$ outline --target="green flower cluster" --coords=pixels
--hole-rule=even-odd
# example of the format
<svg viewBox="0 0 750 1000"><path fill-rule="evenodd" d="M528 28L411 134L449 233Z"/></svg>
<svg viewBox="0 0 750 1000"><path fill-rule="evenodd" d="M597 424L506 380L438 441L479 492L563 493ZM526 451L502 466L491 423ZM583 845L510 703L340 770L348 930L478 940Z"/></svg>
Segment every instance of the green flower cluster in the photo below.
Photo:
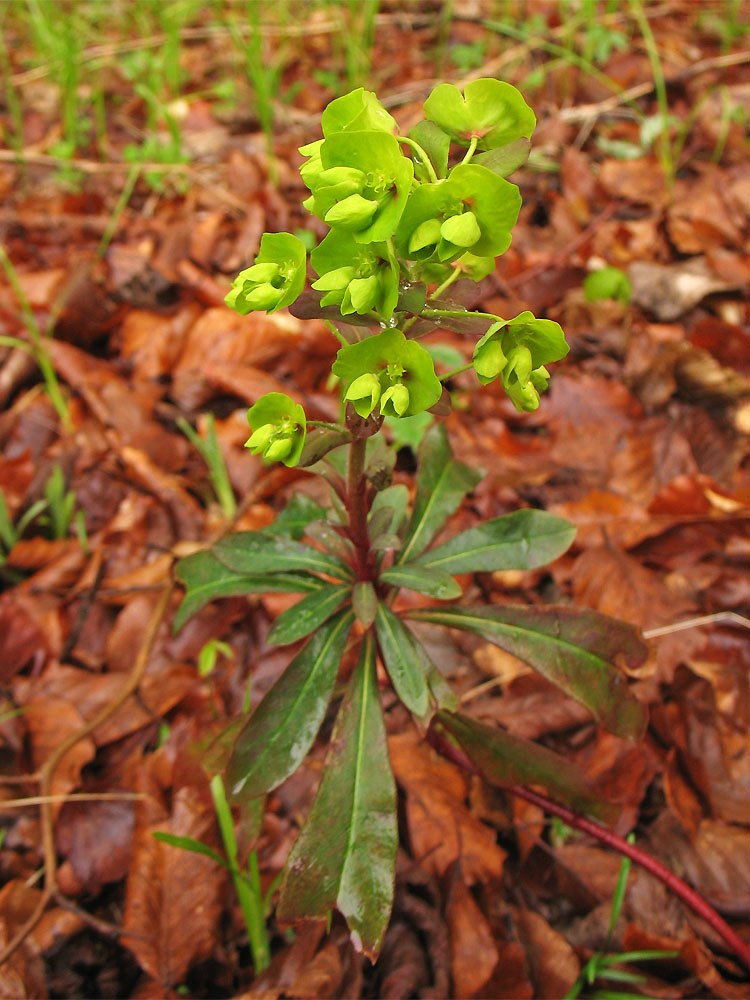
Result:
<svg viewBox="0 0 750 1000"><path fill-rule="evenodd" d="M261 454L266 461L280 461L290 467L297 465L305 443L307 428L307 422L304 408L284 393L268 393L259 399L257 403L248 410L248 420L252 433L245 446L254 454Z"/></svg>
<svg viewBox="0 0 750 1000"><path fill-rule="evenodd" d="M506 392L518 411L533 411L539 407L539 394L547 388L549 377L545 365L562 359L569 351L561 326L552 320L536 319L530 311L524 311L514 318L494 323L477 343L473 353L473 366L480 382L485 385L499 377Z"/></svg>
<svg viewBox="0 0 750 1000"><path fill-rule="evenodd" d="M332 370L342 380L343 398L359 416L409 417L445 403L446 398L429 352L414 339L426 333L422 316L458 330L468 311L445 309L444 291L462 276L478 282L493 271L496 257L508 248L521 205L519 189L505 178L526 160L535 115L514 87L491 78L469 82L463 92L448 83L437 86L424 104L425 118L405 136L399 136L396 122L372 93L361 88L331 102L321 116L322 138L299 148L305 159L299 171L310 192L304 206L331 229L309 257L317 276L299 306L301 316L323 316L343 343ZM524 312L510 321L498 317L475 347L472 364L482 385L498 378L518 410L535 410L549 378L545 365L564 356L568 349L559 325ZM225 302L240 313L291 307L305 289L306 255L302 241L288 233L264 234L255 263L238 275ZM307 426L302 408L276 392L260 400L250 411L253 433L247 445L256 453L291 466L301 459ZM305 457L321 454L318 443L330 432L332 441L339 439L330 427L316 431ZM379 327L379 332L362 332L366 326Z"/></svg>

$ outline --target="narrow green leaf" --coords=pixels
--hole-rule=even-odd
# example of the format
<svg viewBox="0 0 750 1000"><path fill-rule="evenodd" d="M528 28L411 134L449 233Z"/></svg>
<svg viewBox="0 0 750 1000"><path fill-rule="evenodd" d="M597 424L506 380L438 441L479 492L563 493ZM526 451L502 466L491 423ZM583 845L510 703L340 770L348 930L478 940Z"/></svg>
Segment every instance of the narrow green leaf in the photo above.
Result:
<svg viewBox="0 0 750 1000"><path fill-rule="evenodd" d="M298 542L304 534L307 526L310 522L325 516L326 512L322 506L305 494L297 493L292 496L289 502L279 514L274 522L263 530L270 533L287 535Z"/></svg>
<svg viewBox="0 0 750 1000"><path fill-rule="evenodd" d="M425 436L418 453L418 471L416 479L416 491L411 519L398 562L404 563L419 556L429 544L445 521L458 509L465 495L473 489L482 477L480 472L454 460L443 424L437 424L432 427Z"/></svg>
<svg viewBox="0 0 750 1000"><path fill-rule="evenodd" d="M155 839L167 844L205 856L211 859L226 870L231 870L230 866L225 858L208 845L194 838L187 836L180 836L161 831L155 831L151 834Z"/></svg>
<svg viewBox="0 0 750 1000"><path fill-rule="evenodd" d="M421 556L418 561L420 565L441 569L452 574L468 572L484 572L514 569L532 569L549 563L566 551L575 537L576 529L570 522L549 513L532 509L523 509L486 522L459 534Z"/></svg>
<svg viewBox="0 0 750 1000"><path fill-rule="evenodd" d="M358 622L365 630L371 627L375 619L378 602L373 584L369 581L358 581L352 589L352 606Z"/></svg>
<svg viewBox="0 0 750 1000"><path fill-rule="evenodd" d="M507 177L517 169L525 164L529 156L531 145L529 138L521 137L508 144L474 156L473 162L480 164L502 177Z"/></svg>
<svg viewBox="0 0 750 1000"><path fill-rule="evenodd" d="M450 574L434 568L425 568L413 563L405 565L396 565L380 573L380 579L393 586L402 587L443 600L448 600L458 597L462 592L461 588Z"/></svg>
<svg viewBox="0 0 750 1000"><path fill-rule="evenodd" d="M312 745L328 706L353 619L351 611L342 611L317 631L293 660L256 708L238 736L227 769L227 786L234 797L252 798L274 788L295 771Z"/></svg>
<svg viewBox="0 0 750 1000"><path fill-rule="evenodd" d="M269 644L285 645L296 641L308 635L328 620L344 601L351 590L345 585L327 584L317 591L308 595L279 615L268 635L267 640Z"/></svg>
<svg viewBox="0 0 750 1000"><path fill-rule="evenodd" d="M480 722L464 714L441 711L436 714L440 724L455 739L484 778L492 784L504 787L515 785L543 785L553 797L566 803L579 812L584 812L603 819L613 820L619 813L619 807L601 801L592 791L590 783L582 770L562 756L544 747L513 735L504 730Z"/></svg>
<svg viewBox="0 0 750 1000"><path fill-rule="evenodd" d="M334 557L281 535L275 535L266 531L245 531L226 536L213 546L211 551L225 565L236 572L246 574L275 573L288 571L303 570L324 573L337 578L349 578L352 572Z"/></svg>
<svg viewBox="0 0 750 1000"><path fill-rule="evenodd" d="M645 660L647 649L636 628L593 611L558 607L532 608L508 605L491 607L439 608L417 609L407 612L410 618L469 631L511 653L530 665L552 683L589 709L594 717L608 730L627 739L639 740L644 734L648 717L647 709L630 692L626 678L612 663L620 656L631 666L637 666Z"/></svg>
<svg viewBox="0 0 750 1000"><path fill-rule="evenodd" d="M321 580L306 573L249 574L233 571L218 559L211 550L202 550L182 559L178 564L176 570L177 579L185 585L186 593L174 617L173 630L177 632L185 622L210 601L216 598L256 593L277 592L305 593L317 590L324 584Z"/></svg>
<svg viewBox="0 0 750 1000"><path fill-rule="evenodd" d="M398 617L383 603L379 602L375 620L378 643L389 676L397 695L407 708L419 719L425 721L429 717L431 704L430 689L425 676L421 659L416 652L416 643L411 634Z"/></svg>
<svg viewBox="0 0 750 1000"><path fill-rule="evenodd" d="M307 821L291 851L281 887L276 917L283 923L301 918L322 919L336 905L348 921L354 946L375 960L382 944L392 905L398 837L396 815L396 789L388 757L385 728L377 692L375 653L371 632L364 639L360 660L339 709L330 752L323 777Z"/></svg>

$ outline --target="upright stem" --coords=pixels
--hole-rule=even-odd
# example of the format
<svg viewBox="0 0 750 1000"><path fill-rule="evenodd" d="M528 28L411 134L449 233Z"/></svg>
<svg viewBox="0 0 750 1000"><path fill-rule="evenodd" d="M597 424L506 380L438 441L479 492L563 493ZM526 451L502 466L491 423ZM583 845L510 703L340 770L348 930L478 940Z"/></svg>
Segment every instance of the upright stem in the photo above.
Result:
<svg viewBox="0 0 750 1000"><path fill-rule="evenodd" d="M349 534L355 549L355 571L360 579L366 580L371 578L371 568L369 564L369 539L367 527L366 480L364 474L366 447L366 438L352 440L349 451L347 477L347 494L346 505L349 516Z"/></svg>

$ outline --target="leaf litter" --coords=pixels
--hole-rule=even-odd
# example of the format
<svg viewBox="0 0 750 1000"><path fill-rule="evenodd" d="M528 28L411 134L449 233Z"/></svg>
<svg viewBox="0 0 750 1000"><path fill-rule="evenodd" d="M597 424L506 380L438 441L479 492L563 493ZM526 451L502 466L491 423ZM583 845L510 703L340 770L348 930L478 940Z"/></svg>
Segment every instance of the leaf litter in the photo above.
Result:
<svg viewBox="0 0 750 1000"><path fill-rule="evenodd" d="M354 953L340 919L299 929L293 941L271 917L273 963L259 978L251 967L240 914L223 871L210 860L154 839L155 830L220 844L200 751L238 716L278 679L295 649L268 650L266 636L285 605L283 595L230 598L208 606L175 638L154 616L175 556L194 551L228 531L204 462L178 427L184 417L206 435L208 411L240 507L235 526L248 531L272 523L284 500L309 488L300 471L268 468L243 449L246 407L267 391L295 392L313 419L335 419L339 403L325 380L337 343L322 322L280 314L240 317L221 306L232 275L253 258L262 233L305 226L293 165L330 93L314 67L336 63L335 44L322 9L306 13L308 35L285 70L285 85L302 84L291 104L279 105L272 163L257 119L195 96L186 98L185 140L200 159L157 194L140 178L104 246L125 173L82 169L76 194L33 154L47 150L55 113L39 89L23 123L28 163L0 160L3 242L39 328L55 332L44 344L69 397L73 435L65 435L26 352L0 346L0 487L13 524L41 498L51 469L59 465L82 513L86 534L54 539L42 518L32 519L14 545L1 550L0 639L3 828L0 948L8 945L45 898L35 880L54 852L46 914L2 967L0 995L298 997L562 996L595 949L676 948L680 957L647 968L647 995L748 997L750 992L714 934L645 873L632 870L619 923L606 934L620 859L580 834L564 834L498 789L488 790L426 745L383 691L391 759L400 797L400 841L395 909L377 966ZM545 61L522 42L511 67L510 41L489 31L490 5L456 11L447 28L427 5L383 4L373 58L380 91L393 93L392 112L405 124L438 75L461 79L462 45L517 83L535 66L545 68L537 143L541 159L560 170L519 172L524 207L512 247L480 291L487 306L513 316L528 307L562 323L573 349L537 413L520 418L492 387L473 394L466 374L452 380L457 406L446 423L455 453L488 473L450 520L451 534L521 506L544 508L578 525L575 546L548 571L485 572L468 579L470 603L585 606L655 632L647 662L631 671L631 686L652 717L646 742L634 745L605 734L576 702L463 633L433 656L477 719L537 740L576 763L622 811L619 824L705 896L748 939L749 635L727 624L668 632L677 622L723 610L750 617L750 305L747 92L742 63L721 62L720 43L690 2L672 0L648 12L670 85L673 168L644 137L638 120L659 113L647 55L626 12L614 16L638 44L610 52L601 69L622 88L643 85L635 111L589 74ZM265 891L283 867L318 781L320 751L270 797L255 846ZM628 272L634 289L630 304L585 300L583 278L605 264ZM227 72L207 35L186 49L194 94L214 71ZM4 278L1 335L28 337L20 305ZM209 675L198 675L198 653L212 637L228 644ZM71 742L44 783L48 806L12 804L39 793L45 762ZM559 41L562 28L554 5L545 6L540 30ZM147 650L139 682L106 718L134 671ZM401 451L397 480L411 487L408 453ZM452 332L445 341L469 354L470 339ZM142 125L144 108L136 101L123 109ZM703 58L710 65L692 77L688 67Z"/></svg>

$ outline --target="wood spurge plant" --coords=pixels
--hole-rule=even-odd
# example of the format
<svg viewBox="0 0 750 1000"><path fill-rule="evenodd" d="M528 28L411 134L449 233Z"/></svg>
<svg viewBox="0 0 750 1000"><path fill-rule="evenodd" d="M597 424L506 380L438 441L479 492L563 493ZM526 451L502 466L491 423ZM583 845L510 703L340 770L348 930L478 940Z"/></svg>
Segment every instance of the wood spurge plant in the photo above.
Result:
<svg viewBox="0 0 750 1000"><path fill-rule="evenodd" d="M186 591L174 623L178 628L210 600L221 596L278 592L301 594L300 601L277 617L268 641L304 644L247 720L235 724L225 771L226 788L234 802L262 797L292 774L313 746L338 682L345 682L319 790L282 877L275 914L281 923L324 918L335 907L346 917L355 947L377 958L392 906L397 842L396 788L390 765L379 688L388 682L427 738L459 749L478 773L499 786L535 785L579 811L606 819L612 808L593 793L583 773L563 756L467 716L419 639L421 623L468 631L524 660L560 689L586 706L597 722L623 737L638 739L645 729L645 712L614 662L616 656L636 666L646 655L637 629L590 611L568 607L472 606L464 603L456 574L533 569L559 557L573 542L575 526L542 510L521 509L435 541L482 475L453 457L444 427L435 423L420 444L414 494L390 480L395 458L382 433L385 417L398 421L429 411L439 417L450 413L449 374L439 376L422 339L438 326L475 337L471 361L457 370L474 371L479 387L498 381L518 411L535 411L550 379L547 367L569 352L560 325L529 312L508 318L464 308L466 289L490 273L509 244L522 201L517 187L505 178L526 160L536 118L516 88L491 78L469 82L462 93L449 83L437 86L424 104L424 119L405 136L373 93L360 88L330 103L322 115L322 138L303 147L302 178L311 192L305 206L331 229L309 257L317 278L305 292L307 251L291 233L265 234L255 263L237 276L226 302L239 313L290 308L297 316L325 318L342 344L331 369L342 387L342 422L309 421L301 404L281 392L262 396L249 411L249 450L271 461L323 476L331 490L328 510L301 495L265 530L237 532L180 561L177 574ZM425 596L423 607L400 599L402 588Z"/></svg>

